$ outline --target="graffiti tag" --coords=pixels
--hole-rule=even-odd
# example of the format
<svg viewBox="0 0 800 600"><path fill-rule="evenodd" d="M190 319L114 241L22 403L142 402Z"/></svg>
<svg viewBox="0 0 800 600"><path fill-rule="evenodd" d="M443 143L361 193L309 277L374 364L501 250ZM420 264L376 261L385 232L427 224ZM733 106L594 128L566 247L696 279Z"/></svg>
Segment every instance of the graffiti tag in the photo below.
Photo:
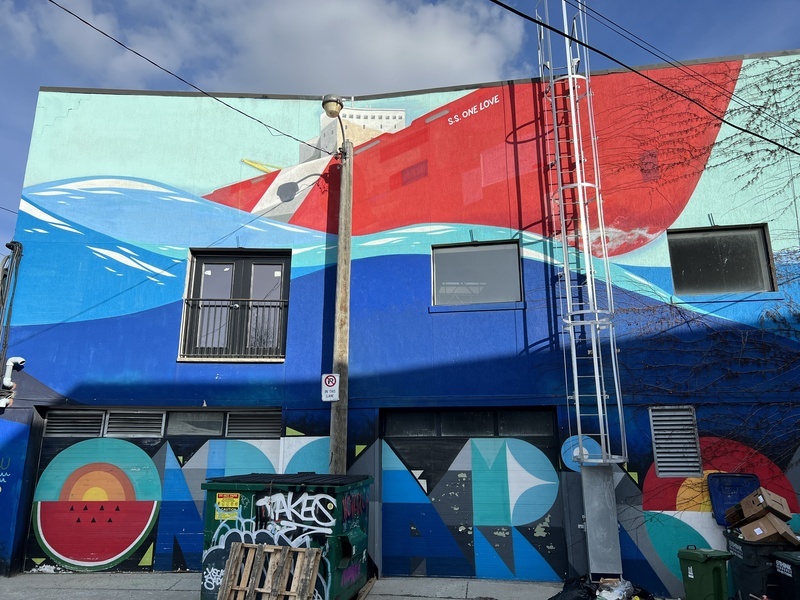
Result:
<svg viewBox="0 0 800 600"><path fill-rule="evenodd" d="M203 585L205 589L211 591L217 588L221 585L224 574L224 569L220 569L215 567L206 568L203 573Z"/></svg>
<svg viewBox="0 0 800 600"><path fill-rule="evenodd" d="M285 494L273 494L269 496L260 498L256 502L260 521L270 521L280 523L292 523L301 522L305 524L313 524L320 527L330 527L334 525L335 519L333 512L337 502L332 496L325 494L310 494L306 492L296 496L292 491Z"/></svg>
<svg viewBox="0 0 800 600"><path fill-rule="evenodd" d="M348 494L343 497L342 504L343 517L344 521L350 521L351 519L355 519L366 513L367 509L367 502L363 493L357 493L355 494Z"/></svg>

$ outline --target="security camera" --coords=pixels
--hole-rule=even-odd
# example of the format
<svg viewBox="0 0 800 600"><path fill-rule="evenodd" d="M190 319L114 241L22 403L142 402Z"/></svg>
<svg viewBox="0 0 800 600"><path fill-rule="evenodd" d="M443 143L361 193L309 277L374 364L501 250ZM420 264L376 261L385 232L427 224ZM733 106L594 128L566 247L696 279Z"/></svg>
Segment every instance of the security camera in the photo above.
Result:
<svg viewBox="0 0 800 600"><path fill-rule="evenodd" d="M20 366L24 365L26 361L26 359L21 357L13 357L9 359L6 361L12 364L16 364Z"/></svg>

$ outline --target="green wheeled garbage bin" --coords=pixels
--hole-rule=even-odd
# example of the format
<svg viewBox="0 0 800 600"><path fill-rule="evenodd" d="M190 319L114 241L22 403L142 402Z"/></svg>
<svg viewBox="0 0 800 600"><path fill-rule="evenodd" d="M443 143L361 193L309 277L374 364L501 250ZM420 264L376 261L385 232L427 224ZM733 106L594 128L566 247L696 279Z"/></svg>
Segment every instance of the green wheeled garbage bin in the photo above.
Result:
<svg viewBox="0 0 800 600"><path fill-rule="evenodd" d="M728 552L710 549L701 549L691 546L684 549L679 549L678 554L685 591L685 600L728 600L727 579L727 569L726 562L733 556Z"/></svg>
<svg viewBox="0 0 800 600"><path fill-rule="evenodd" d="M216 600L232 542L323 548L316 586L317 595L325 600L348 600L357 594L367 581L368 560L367 556L369 495L372 478L365 475L340 475L302 474L283 475L254 473L245 475L213 478L200 485L206 492L201 600Z"/></svg>

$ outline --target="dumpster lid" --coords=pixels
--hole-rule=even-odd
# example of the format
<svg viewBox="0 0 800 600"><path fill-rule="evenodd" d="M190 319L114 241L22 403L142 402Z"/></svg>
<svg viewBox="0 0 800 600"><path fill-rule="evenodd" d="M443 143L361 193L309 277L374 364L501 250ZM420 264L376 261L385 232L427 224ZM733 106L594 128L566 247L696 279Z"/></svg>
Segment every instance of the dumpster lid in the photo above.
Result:
<svg viewBox="0 0 800 600"><path fill-rule="evenodd" d="M785 562L796 566L800 566L800 551L779 551L773 553L773 557L781 560Z"/></svg>
<svg viewBox="0 0 800 600"><path fill-rule="evenodd" d="M707 476L707 483L712 509L712 513L718 525L727 526L725 515L726 511L734 506L751 493L760 487L758 475L746 473L712 473Z"/></svg>
<svg viewBox="0 0 800 600"><path fill-rule="evenodd" d="M210 478L206 482L213 483L225 483L294 485L339 486L350 485L371 479L369 475L336 475L309 473L287 474L251 473L247 474Z"/></svg>
<svg viewBox="0 0 800 600"><path fill-rule="evenodd" d="M718 560L721 559L727 560L731 558L732 554L726 551L710 549L685 548L678 550L678 558L692 560L695 562L703 562L714 559Z"/></svg>

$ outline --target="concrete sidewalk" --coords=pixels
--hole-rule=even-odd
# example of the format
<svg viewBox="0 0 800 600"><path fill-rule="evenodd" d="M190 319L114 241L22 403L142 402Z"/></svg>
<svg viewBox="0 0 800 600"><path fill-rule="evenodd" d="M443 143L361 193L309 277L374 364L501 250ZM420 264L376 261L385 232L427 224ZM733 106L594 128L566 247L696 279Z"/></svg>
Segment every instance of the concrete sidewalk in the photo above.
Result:
<svg viewBox="0 0 800 600"><path fill-rule="evenodd" d="M28 573L0 579L0 599L10 600L199 600L202 581L199 573L160 573L102 573L80 574L75 573L39 574ZM562 583L537 583L468 579L408 578L384 578L374 581L366 598L370 600L398 600L402 599L425 600L459 599L488 600L546 600L562 589Z"/></svg>
<svg viewBox="0 0 800 600"><path fill-rule="evenodd" d="M563 583L540 583L478 579L444 579L413 577L383 578L375 581L367 596L367 600L390 600L409 599L422 600L445 599L520 600L546 600L559 592L563 587Z"/></svg>

